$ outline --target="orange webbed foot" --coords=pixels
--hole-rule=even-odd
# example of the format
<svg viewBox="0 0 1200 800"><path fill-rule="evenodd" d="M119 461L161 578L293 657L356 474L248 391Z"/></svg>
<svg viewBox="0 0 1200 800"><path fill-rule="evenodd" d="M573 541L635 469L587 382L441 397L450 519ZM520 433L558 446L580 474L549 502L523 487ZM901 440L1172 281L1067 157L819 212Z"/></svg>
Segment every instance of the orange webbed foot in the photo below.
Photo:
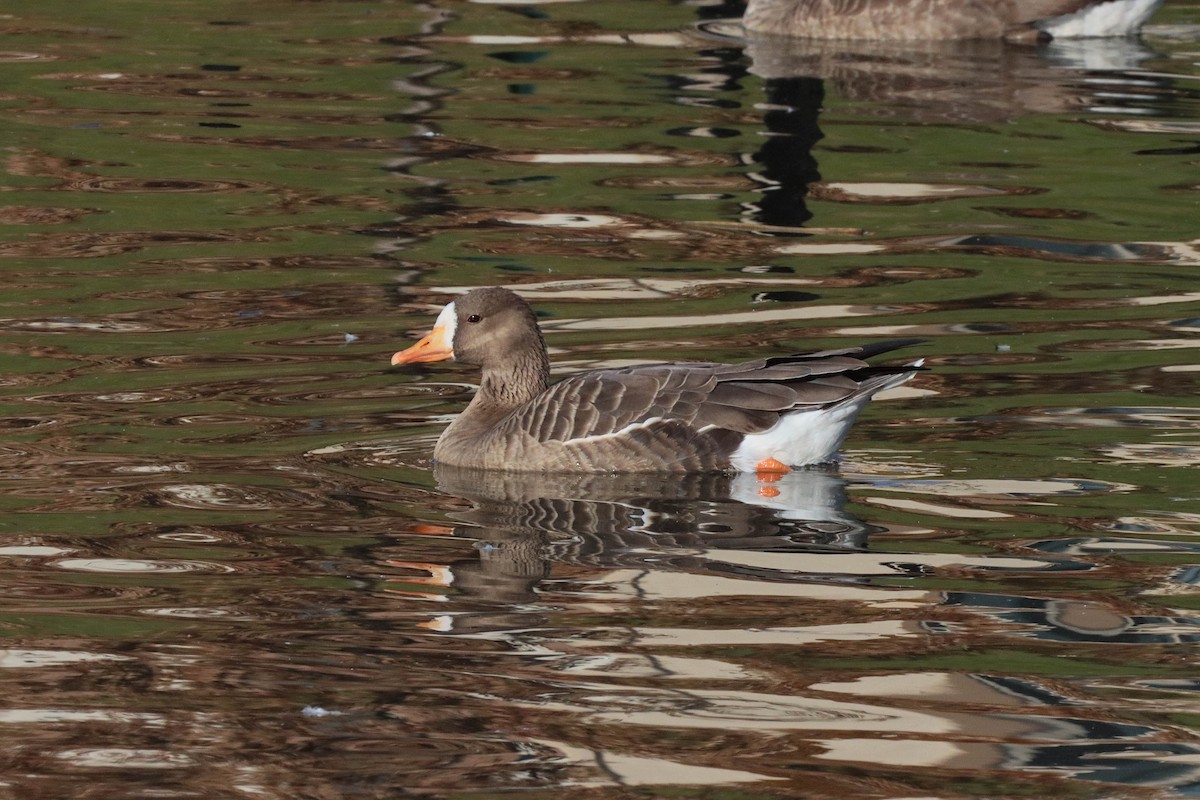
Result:
<svg viewBox="0 0 1200 800"><path fill-rule="evenodd" d="M759 481L767 483L777 482L784 475L790 472L791 468L779 461L773 458L768 458L762 460L756 464L756 477Z"/></svg>

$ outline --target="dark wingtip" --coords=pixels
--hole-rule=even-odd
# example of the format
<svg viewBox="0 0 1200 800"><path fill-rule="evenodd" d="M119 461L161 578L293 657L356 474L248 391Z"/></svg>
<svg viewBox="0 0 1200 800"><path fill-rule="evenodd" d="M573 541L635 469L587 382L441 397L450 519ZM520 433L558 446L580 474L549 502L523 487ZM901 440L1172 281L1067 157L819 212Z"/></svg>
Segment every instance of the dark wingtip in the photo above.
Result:
<svg viewBox="0 0 1200 800"><path fill-rule="evenodd" d="M928 343L928 340L916 338L910 338L908 339L890 340L881 342L866 344L859 347L856 355L864 359L899 349Z"/></svg>
<svg viewBox="0 0 1200 800"><path fill-rule="evenodd" d="M903 348L927 343L928 340L916 338L891 340L819 351L798 352L788 355L767 357L762 363L766 366L772 366L800 362L808 360L829 358L841 356L864 360L880 354Z"/></svg>

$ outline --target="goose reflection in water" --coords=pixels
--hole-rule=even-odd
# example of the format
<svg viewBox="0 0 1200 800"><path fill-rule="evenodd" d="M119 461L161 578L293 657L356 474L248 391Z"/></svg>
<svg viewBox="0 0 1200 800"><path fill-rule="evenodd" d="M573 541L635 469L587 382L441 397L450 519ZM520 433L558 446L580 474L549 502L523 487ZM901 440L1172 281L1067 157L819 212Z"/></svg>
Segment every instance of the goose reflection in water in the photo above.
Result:
<svg viewBox="0 0 1200 800"><path fill-rule="evenodd" d="M583 724L582 731L621 730L620 744L544 740L548 764L599 767L613 781L685 767L676 761L636 762L627 752L639 729L716 730L742 736L795 737L817 762L862 764L895 769L995 770L1004 773L1051 773L1119 785L1188 787L1196 785L1195 745L1170 741L1169 729L1068 713L1081 703L1068 686L996 672L918 670L897 674L876 671L784 690L764 688L763 662L751 666L678 647L709 645L791 647L839 641L857 656L881 642L954 634L932 622L885 620L858 626L825 622L815 627L691 628L654 628L594 619L624 599L664 600L662 577L680 576L686 598L697 599L725 576L737 580L740 604L754 601L746 589L757 582L777 601L789 599L791 588L833 594L847 590L887 593L890 611L905 601L973 610L1031 604L1034 598L968 597L965 593L872 588L867 574L800 572L796 556L859 562L874 528L846 512L846 480L834 473L801 469L782 477L765 495L752 475L534 475L436 466L439 491L471 501L470 508L451 513L455 535L478 540L478 557L449 564L434 576L455 589L459 613L435 618L421 627L456 637L505 643L503 652L525 657L524 680L490 688L485 700ZM550 576L552 563L559 583L575 579L581 593L591 592L591 612L579 627L563 626L536 588ZM1091 568L1086 562L953 556L986 568L1080 572ZM778 771L764 770L714 773L713 782L781 780ZM880 565L939 564L937 554L877 554ZM1064 624L1080 629L1079 609L1051 603ZM736 555L751 552L781 556L773 568ZM553 692L525 690L552 678ZM662 679L693 681L664 686Z"/></svg>
<svg viewBox="0 0 1200 800"><path fill-rule="evenodd" d="M902 42L824 41L756 35L744 43L752 73L765 79L765 126L769 135L752 159L761 166L755 177L764 187L755 215L758 222L773 226L798 227L813 217L805 202L808 196L840 202L913 203L976 195L984 196L1020 192L1020 187L927 185L917 183L860 185L823 182L813 149L825 136L818 124L828 95L856 104L852 112L904 124L977 126L1009 121L1029 114L1059 114L1083 110L1094 113L1169 115L1173 91L1171 78L1138 71L1138 64L1157 55L1136 38L1062 40L1030 48L993 40ZM981 162L995 160L993 153L979 153Z"/></svg>
<svg viewBox="0 0 1200 800"><path fill-rule="evenodd" d="M438 572L425 567L438 581L456 587L457 599L506 604L534 602L537 585L549 575L551 563L642 571L709 572L747 580L856 582L854 577L784 570L719 558L718 551L845 553L863 551L873 528L845 511L845 480L835 473L818 470L796 470L765 486L751 474L581 474L545 475L466 469L436 465L435 474L441 492L470 500L472 508L449 515L458 524L453 534L479 540L479 558L459 561ZM499 619L482 623L493 628Z"/></svg>

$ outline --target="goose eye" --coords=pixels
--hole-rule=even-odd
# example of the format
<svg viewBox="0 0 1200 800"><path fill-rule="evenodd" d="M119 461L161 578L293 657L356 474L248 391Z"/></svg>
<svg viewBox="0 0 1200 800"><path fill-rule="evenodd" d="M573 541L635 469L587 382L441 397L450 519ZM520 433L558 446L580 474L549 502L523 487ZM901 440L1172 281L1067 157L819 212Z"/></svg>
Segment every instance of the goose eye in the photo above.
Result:
<svg viewBox="0 0 1200 800"><path fill-rule="evenodd" d="M472 314L467 317L467 323L477 323L481 321L481 316L477 314Z"/></svg>

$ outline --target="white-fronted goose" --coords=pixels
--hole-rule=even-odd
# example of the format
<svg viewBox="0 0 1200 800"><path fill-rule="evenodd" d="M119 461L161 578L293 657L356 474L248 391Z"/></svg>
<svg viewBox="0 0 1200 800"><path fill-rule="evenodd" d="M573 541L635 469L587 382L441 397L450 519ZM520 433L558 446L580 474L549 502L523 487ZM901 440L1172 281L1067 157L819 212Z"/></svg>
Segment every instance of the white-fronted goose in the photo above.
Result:
<svg viewBox="0 0 1200 800"><path fill-rule="evenodd" d="M1003 38L1019 41L1059 38L1124 36L1137 31L1161 4L1163 0L749 0L742 26L749 32L821 39L886 40L923 40Z"/></svg>
<svg viewBox="0 0 1200 800"><path fill-rule="evenodd" d="M920 367L920 362L898 366L871 366L862 359L915 343L915 339L770 358L736 364L690 363L652 365L600 370L574 375L550 386L548 353L531 306L513 292L499 287L475 289L444 307L429 335L391 358L393 366L453 359L483 368L480 388L465 410L444 430L434 449L435 461L453 466L536 472L693 472L728 470L783 473L790 467L825 463L831 460L861 409L877 391L906 382Z"/></svg>

